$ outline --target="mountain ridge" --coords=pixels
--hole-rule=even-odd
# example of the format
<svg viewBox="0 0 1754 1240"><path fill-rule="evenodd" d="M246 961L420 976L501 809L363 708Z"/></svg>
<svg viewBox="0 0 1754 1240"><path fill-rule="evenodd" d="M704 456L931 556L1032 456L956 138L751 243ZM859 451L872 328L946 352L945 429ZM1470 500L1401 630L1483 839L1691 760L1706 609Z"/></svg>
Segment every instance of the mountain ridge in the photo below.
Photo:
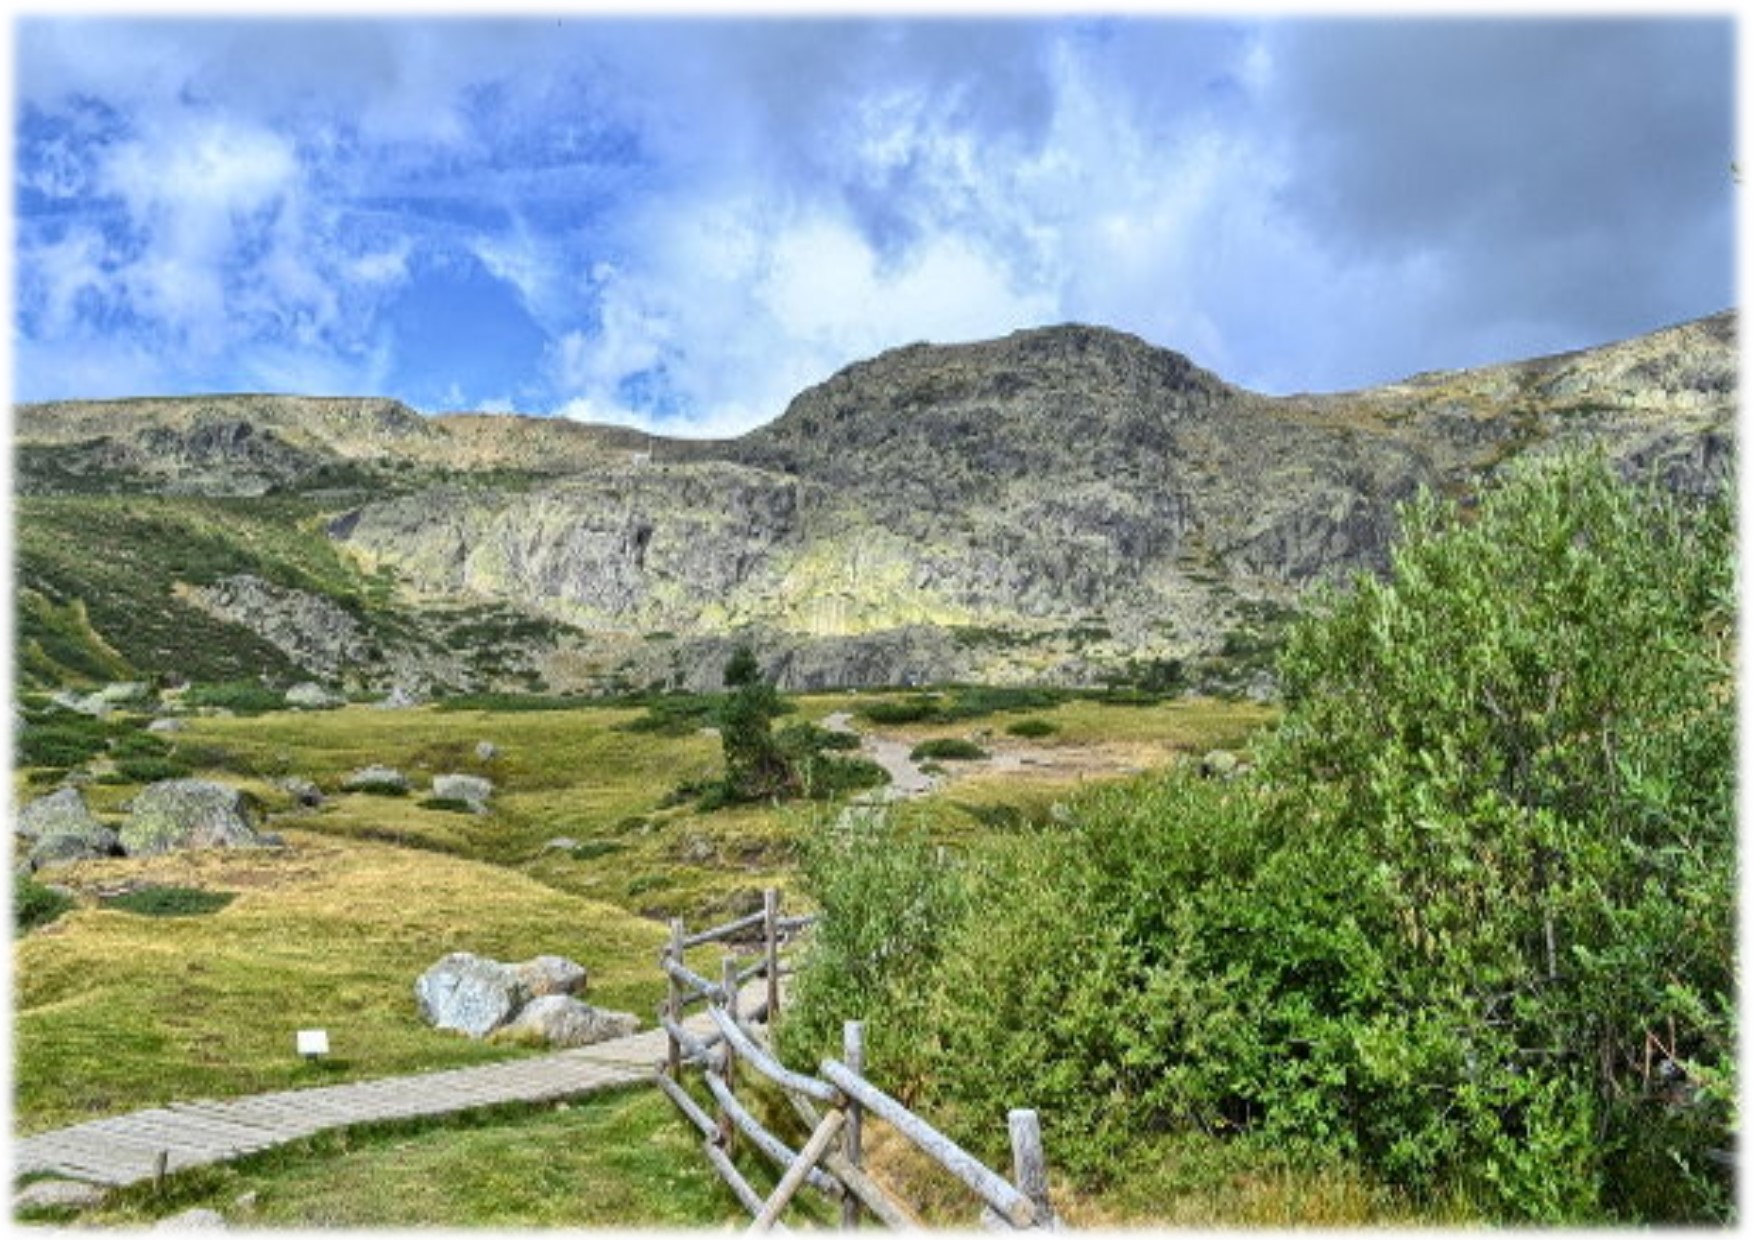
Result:
<svg viewBox="0 0 1754 1240"><path fill-rule="evenodd" d="M1084 683L1217 665L1224 651L1259 647L1312 583L1385 566L1397 504L1425 485L1462 500L1516 458L1596 445L1628 473L1650 474L1690 496L1724 486L1733 469L1737 315L1734 310L1605 346L1467 370L1431 372L1356 392L1271 397L1234 386L1180 354L1110 329L1066 323L958 345L909 344L854 363L797 395L777 418L733 440L690 440L513 415L422 415L393 400L244 396L24 405L15 416L15 489L50 510L110 496L123 506L182 500L293 505L331 582L349 579L381 609L383 659L355 677L464 689L513 681L562 689L652 685L712 687L729 642L748 639L806 687L936 678ZM274 593L208 575L174 583L199 591L209 621L284 636L295 619L259 613ZM469 630L433 619L473 609L504 613L498 672L457 655ZM48 568L40 547L21 560L23 584L63 607L79 593ZM1207 687L1268 692L1259 659ZM289 568L279 588L308 589Z"/></svg>

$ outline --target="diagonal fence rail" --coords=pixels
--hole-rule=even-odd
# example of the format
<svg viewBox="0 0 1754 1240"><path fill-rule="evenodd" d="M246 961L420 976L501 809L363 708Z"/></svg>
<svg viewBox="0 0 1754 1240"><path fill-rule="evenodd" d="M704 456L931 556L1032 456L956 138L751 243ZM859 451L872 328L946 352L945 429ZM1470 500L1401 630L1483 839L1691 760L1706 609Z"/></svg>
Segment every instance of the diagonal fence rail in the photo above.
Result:
<svg viewBox="0 0 1754 1240"><path fill-rule="evenodd" d="M960 1182L981 1203L980 1224L999 1230L1059 1227L1050 1201L1038 1116L1033 1110L1012 1110L1008 1117L1013 1156L1012 1179L993 1170L863 1075L863 1022L845 1024L842 1060L824 1059L814 1076L788 1067L775 1056L760 1025L771 1028L781 1006L781 977L792 970L783 950L815 919L781 916L778 891L769 889L761 911L690 935L682 919L672 919L670 940L658 959L670 989L657 1017L668 1038L666 1063L655 1079L685 1119L701 1132L705 1156L753 1219L752 1232L774 1230L797 1193L806 1189L837 1205L842 1228L857 1228L866 1214L892 1228L921 1229L926 1224L904 1200L865 1169L863 1155L865 1125L879 1120ZM760 1078L778 1089L811 1134L796 1151L760 1121L739 1096L738 1084L747 1077ZM765 1198L748 1182L731 1157L739 1141L746 1141L780 1171L779 1182ZM716 945L722 949L717 981L689 966L686 953ZM703 1035L683 1027L689 1008L703 1005L714 1029ZM762 1001L747 1013L741 1008L746 982L764 981ZM696 1069L711 1103L704 1103L686 1088L688 1071Z"/></svg>

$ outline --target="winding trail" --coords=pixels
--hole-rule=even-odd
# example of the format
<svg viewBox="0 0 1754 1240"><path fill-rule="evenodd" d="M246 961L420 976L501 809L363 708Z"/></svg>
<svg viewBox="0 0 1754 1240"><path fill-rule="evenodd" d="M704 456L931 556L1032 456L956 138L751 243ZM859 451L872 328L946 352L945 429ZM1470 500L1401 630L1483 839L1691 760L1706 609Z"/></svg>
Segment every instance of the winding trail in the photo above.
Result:
<svg viewBox="0 0 1754 1240"><path fill-rule="evenodd" d="M860 736L861 753L881 766L891 778L888 784L853 798L854 803L882 803L919 797L935 789L940 781L922 770L910 757L911 746L905 742L856 732L851 725L851 712L840 711L824 717L823 726L827 731Z"/></svg>

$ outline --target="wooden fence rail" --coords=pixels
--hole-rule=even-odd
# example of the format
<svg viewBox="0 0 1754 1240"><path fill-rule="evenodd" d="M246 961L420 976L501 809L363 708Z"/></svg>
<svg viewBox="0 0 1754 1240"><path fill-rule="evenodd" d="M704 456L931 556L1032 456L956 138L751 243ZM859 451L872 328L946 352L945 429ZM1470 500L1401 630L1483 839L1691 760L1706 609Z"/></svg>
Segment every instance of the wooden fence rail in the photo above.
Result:
<svg viewBox="0 0 1754 1240"><path fill-rule="evenodd" d="M781 917L778 891L765 891L762 911L689 935L681 919L671 921L671 936L658 961L670 988L657 1016L668 1037L668 1057L657 1083L687 1121L702 1133L707 1159L753 1218L752 1233L781 1228L780 1218L797 1193L806 1188L837 1207L842 1228L857 1228L866 1212L891 1228L921 1228L920 1216L862 1167L866 1123L877 1118L967 1187L982 1204L981 1225L1006 1229L1058 1228L1050 1200L1038 1118L1033 1110L1013 1110L1008 1117L1013 1157L1012 1180L991 1169L864 1076L862 1022L846 1023L842 1060L824 1059L815 1076L788 1068L777 1058L756 1021L771 1027L780 1010L780 977L790 970L780 951L815 920L808 917ZM738 1081L747 1072L776 1085L811 1134L797 1152L761 1122L738 1097ZM686 951L716 943L758 945L759 958L747 967L731 953L721 958L718 982L687 966ZM741 1138L777 1167L781 1176L773 1192L763 1199L731 1159ZM702 1035L683 1028L685 1009L703 1003L716 1030ZM765 979L765 999L751 1014L740 1011L742 987L757 978ZM698 1068L711 1103L703 1106L684 1086L684 1068Z"/></svg>

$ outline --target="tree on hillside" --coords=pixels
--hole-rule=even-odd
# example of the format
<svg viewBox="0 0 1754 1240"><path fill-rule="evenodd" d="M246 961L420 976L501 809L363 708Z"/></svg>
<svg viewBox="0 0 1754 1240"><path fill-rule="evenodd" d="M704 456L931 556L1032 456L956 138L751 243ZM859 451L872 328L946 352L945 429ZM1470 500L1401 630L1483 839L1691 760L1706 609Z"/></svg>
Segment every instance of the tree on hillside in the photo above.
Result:
<svg viewBox="0 0 1754 1240"><path fill-rule="evenodd" d="M793 795L797 792L797 775L774 735L771 722L781 713L781 704L773 683L764 677L753 651L745 645L735 651L723 672L728 695L719 713L719 727L726 769L724 787L732 800L754 800Z"/></svg>

